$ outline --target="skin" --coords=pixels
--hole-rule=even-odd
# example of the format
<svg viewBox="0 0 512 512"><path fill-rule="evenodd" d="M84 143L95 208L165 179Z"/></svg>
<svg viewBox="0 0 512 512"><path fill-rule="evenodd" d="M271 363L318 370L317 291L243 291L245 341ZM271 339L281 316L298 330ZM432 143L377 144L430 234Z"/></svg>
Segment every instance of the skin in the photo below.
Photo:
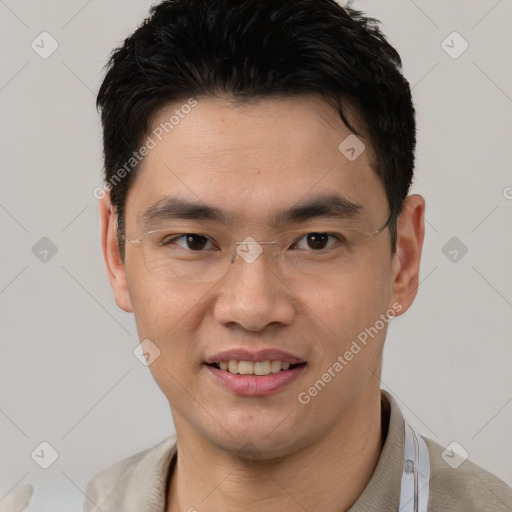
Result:
<svg viewBox="0 0 512 512"><path fill-rule="evenodd" d="M424 199L418 195L407 196L399 222L396 254L391 253L388 229L364 243L350 271L314 279L279 280L262 258L250 264L239 260L224 278L213 284L170 283L148 274L139 248L127 243L125 264L121 262L116 235L116 215L107 194L100 202L103 251L117 306L135 315L140 340L150 338L162 352L149 368L169 402L178 438L178 460L170 482L167 512L232 510L261 511L346 510L357 500L372 475L382 447L381 412L379 383L386 327L319 393L305 406L296 399L299 393L308 389L343 354L361 331L372 325L397 302L403 315L415 298L424 232ZM167 193L217 206L231 216L229 226L239 241L250 235L257 240L271 240L274 233L266 223L268 214L324 192L339 191L352 200L363 204L376 227L382 225L390 212L383 184L372 168L369 147L352 163L339 152L338 145L350 134L333 108L316 96L300 96L283 99L271 98L243 105L224 99L198 99L198 105L147 155L126 200L126 236L140 237L139 215ZM264 349L270 347L293 353L308 363L299 378L270 396L242 397L222 387L202 364L206 357L230 348ZM177 105L159 111L153 126L170 118ZM306 222L304 234L318 230L326 223L319 220Z"/></svg>

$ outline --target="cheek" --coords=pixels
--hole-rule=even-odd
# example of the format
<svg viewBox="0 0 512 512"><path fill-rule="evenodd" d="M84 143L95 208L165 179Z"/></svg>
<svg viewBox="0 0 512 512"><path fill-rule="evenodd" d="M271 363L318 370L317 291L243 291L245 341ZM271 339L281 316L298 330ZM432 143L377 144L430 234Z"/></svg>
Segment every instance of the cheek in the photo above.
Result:
<svg viewBox="0 0 512 512"><path fill-rule="evenodd" d="M368 378L368 372L377 373L380 362L387 325L382 326L381 316L388 310L391 297L391 264L382 258L375 257L372 261L361 267L360 271L334 278L330 282L329 286L317 287L310 287L308 292L303 289L304 315L311 323L305 330L315 337L315 356L316 364L311 368L316 378L335 363L338 357L347 354L348 364L343 363L344 367L332 389L342 389L337 386L347 387L356 386ZM378 329L375 331L376 321Z"/></svg>
<svg viewBox="0 0 512 512"><path fill-rule="evenodd" d="M200 357L195 339L193 325L200 314L201 302L200 298L190 290L186 291L172 283L164 283L147 279L137 284L132 283L133 293L134 312L139 339L144 340L148 339L158 347L158 357L149 365L149 369L155 381L170 402L179 404L183 397L183 389L191 389L195 374L199 369Z"/></svg>
<svg viewBox="0 0 512 512"><path fill-rule="evenodd" d="M377 385L382 357L382 351L388 323L381 320L389 309L387 300L390 296L389 281L382 273L383 269L376 266L374 269L344 277L333 283L328 289L316 290L309 294L307 304L308 317L315 326L315 361L307 381L310 388L302 390L311 404L312 409L323 415L327 403L336 403L347 406L351 399L359 394L368 384ZM317 384L320 380L328 384Z"/></svg>
<svg viewBox="0 0 512 512"><path fill-rule="evenodd" d="M184 318L198 300L193 290L185 289L183 285L155 277L148 273L141 259L134 257L126 261L127 274L127 286L140 336L160 338L165 331L169 331L174 325L178 325L181 319Z"/></svg>
<svg viewBox="0 0 512 512"><path fill-rule="evenodd" d="M186 294L182 294L174 284L155 280L146 275L139 279L133 276L128 286L138 333L140 340L149 339L156 344L161 353L161 359L166 358L167 353L174 352L180 349L175 334L180 328L180 324L185 321L191 305Z"/></svg>
<svg viewBox="0 0 512 512"><path fill-rule="evenodd" d="M197 327L201 320L207 313L207 289L200 285L186 285L152 279L147 274L138 279L131 279L129 286L130 296L132 301L139 339L150 339L160 349L159 365L165 364L167 369L182 366L186 363L190 367L198 363L200 358L199 347L194 342L197 331Z"/></svg>
<svg viewBox="0 0 512 512"><path fill-rule="evenodd" d="M369 322L373 324L380 314L386 310L391 293L390 280L384 275L385 269L374 266L353 274L341 276L337 278L333 276L328 286L316 287L311 287L307 290L302 290L300 296L305 308L304 312L306 316L311 317L327 331L340 336L352 335L358 330L367 326Z"/></svg>

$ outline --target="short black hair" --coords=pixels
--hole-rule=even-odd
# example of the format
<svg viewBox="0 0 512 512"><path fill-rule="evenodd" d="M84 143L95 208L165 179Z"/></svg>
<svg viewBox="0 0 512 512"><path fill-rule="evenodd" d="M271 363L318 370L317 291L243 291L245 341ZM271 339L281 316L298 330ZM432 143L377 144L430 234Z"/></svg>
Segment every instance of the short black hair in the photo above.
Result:
<svg viewBox="0 0 512 512"><path fill-rule="evenodd" d="M137 170L139 159L133 159L134 154L148 134L155 116L162 107L192 98L211 97L228 97L242 101L302 94L320 95L337 110L342 120L353 133L360 134L347 120L347 108L354 108L357 114L358 129L369 142L373 167L384 185L391 213L390 232L392 253L396 250L397 219L412 181L416 138L415 114L409 84L402 74L402 59L379 29L379 21L349 7L343 7L333 0L165 0L151 8L149 17L113 52L107 65L107 72L97 98L103 129L105 183L111 194L112 203L117 212L120 249L124 255L124 210L127 193Z"/></svg>

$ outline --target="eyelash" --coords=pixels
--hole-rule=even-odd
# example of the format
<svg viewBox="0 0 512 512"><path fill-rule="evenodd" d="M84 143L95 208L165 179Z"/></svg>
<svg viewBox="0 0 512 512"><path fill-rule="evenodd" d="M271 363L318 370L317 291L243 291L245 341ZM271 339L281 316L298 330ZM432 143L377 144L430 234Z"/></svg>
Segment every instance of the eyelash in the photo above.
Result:
<svg viewBox="0 0 512 512"><path fill-rule="evenodd" d="M165 237L159 245L162 246L166 246L171 244L178 240L182 239L187 236L202 237L206 238L208 242L212 243L212 240L208 236L198 233L185 233L181 234L172 235L171 238ZM345 242L345 238L340 234L324 232L318 232L314 231L305 234L298 238L292 245L293 246L297 245L300 241L309 235L313 234L317 234L326 235L336 240L341 243ZM311 252L318 252L327 250L331 248L333 244L331 244L326 247L318 250L311 249ZM206 249L197 250L197 251L183 247L182 248L190 250L192 252L204 252Z"/></svg>

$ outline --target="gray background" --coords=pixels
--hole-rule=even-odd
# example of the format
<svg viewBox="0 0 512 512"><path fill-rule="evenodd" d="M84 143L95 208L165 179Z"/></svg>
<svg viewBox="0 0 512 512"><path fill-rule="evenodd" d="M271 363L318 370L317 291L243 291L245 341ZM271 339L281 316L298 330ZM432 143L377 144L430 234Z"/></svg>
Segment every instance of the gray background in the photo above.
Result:
<svg viewBox="0 0 512 512"><path fill-rule="evenodd" d="M30 482L36 488L28 511L55 512L81 510L86 481L102 467L155 444L174 430L167 402L147 370L132 354L138 340L132 316L119 311L113 300L100 253L97 205L92 190L101 184L101 130L94 103L108 54L145 17L151 1L75 0L55 1L0 0L0 116L1 165L0 214L2 246L0 276L1 344L0 373L0 487L4 492ZM405 75L412 84L418 123L417 175L413 190L427 199L427 224L419 294L410 312L392 322L385 352L383 387L393 392L408 420L424 434L446 446L455 440L468 451L472 460L512 484L512 442L511 329L512 325L511 134L511 2L503 0L453 1L400 0L384 1L356 1L354 6L382 20L384 31L403 57ZM45 471L35 463L30 454L44 440L58 450L59 458ZM48 31L60 46L45 60L30 47L42 31ZM457 59L447 54L441 43L455 30L470 44ZM447 40L453 54L462 48L460 39ZM45 252L44 236L51 240L58 252ZM462 243L468 250L462 257Z"/></svg>

